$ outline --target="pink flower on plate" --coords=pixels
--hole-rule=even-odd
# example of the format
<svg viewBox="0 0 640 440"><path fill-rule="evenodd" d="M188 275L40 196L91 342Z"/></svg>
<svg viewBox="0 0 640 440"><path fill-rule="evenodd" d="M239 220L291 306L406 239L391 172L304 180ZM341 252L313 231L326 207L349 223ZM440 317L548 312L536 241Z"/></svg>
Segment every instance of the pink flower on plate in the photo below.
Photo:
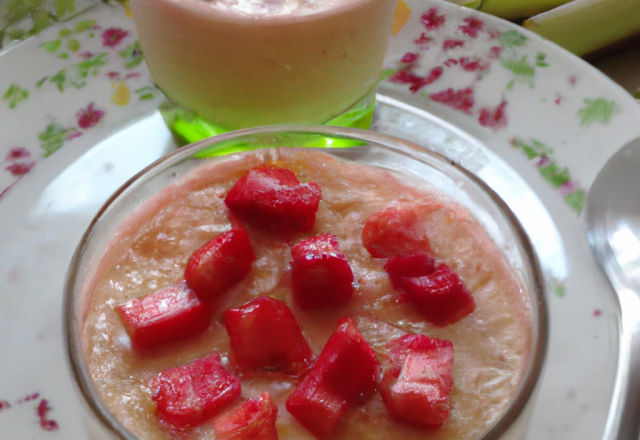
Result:
<svg viewBox="0 0 640 440"><path fill-rule="evenodd" d="M539 168L545 167L546 166L550 164L550 160L548 156L544 155L540 155L540 156L534 159L535 165Z"/></svg>
<svg viewBox="0 0 640 440"><path fill-rule="evenodd" d="M558 189L559 193L563 196L565 196L575 191L579 188L579 186L578 182L572 181L567 181L563 183L562 183Z"/></svg>
<svg viewBox="0 0 640 440"><path fill-rule="evenodd" d="M494 109L484 108L480 110L480 115L478 120L481 125L487 127L491 128L495 131L499 130L506 127L507 123L507 117L505 111L506 105L507 105L506 101L502 101L498 107Z"/></svg>
<svg viewBox="0 0 640 440"><path fill-rule="evenodd" d="M491 59L499 59L502 51L502 47L497 46L493 46L492 48L491 46L489 57Z"/></svg>
<svg viewBox="0 0 640 440"><path fill-rule="evenodd" d="M79 137L82 136L82 132L78 130L76 130L67 135L66 140L68 140L69 141Z"/></svg>
<svg viewBox="0 0 640 440"><path fill-rule="evenodd" d="M464 70L474 72L479 71L483 71L489 68L489 64L483 61L479 58L475 57L471 58L467 57L462 57L459 61Z"/></svg>
<svg viewBox="0 0 640 440"><path fill-rule="evenodd" d="M424 32L422 32L420 37L414 40L414 43L422 49L427 49L429 45L430 42L432 42L432 38L426 36Z"/></svg>
<svg viewBox="0 0 640 440"><path fill-rule="evenodd" d="M105 30L102 34L103 46L112 47L116 47L121 41L124 38L128 35L128 32L120 28L111 27Z"/></svg>
<svg viewBox="0 0 640 440"><path fill-rule="evenodd" d="M35 165L35 161L29 161L27 162L17 162L13 163L5 168L5 170L9 171L12 175L17 176L21 176L29 172L34 165Z"/></svg>
<svg viewBox="0 0 640 440"><path fill-rule="evenodd" d="M424 78L414 73L407 70L400 70L388 78L390 82L398 84L413 84L422 81Z"/></svg>
<svg viewBox="0 0 640 440"><path fill-rule="evenodd" d="M457 47L461 47L465 45L464 41L459 40L446 39L443 43L443 50L446 51Z"/></svg>
<svg viewBox="0 0 640 440"><path fill-rule="evenodd" d="M78 124L81 128L86 129L92 127L98 123L102 118L104 116L104 112L100 110L94 108L94 103L90 103L86 109L82 109L77 112L76 116Z"/></svg>
<svg viewBox="0 0 640 440"><path fill-rule="evenodd" d="M439 92L430 94L429 96L431 100L441 103L468 114L471 114L471 110L475 104L475 100L472 88L456 90L450 88Z"/></svg>
<svg viewBox="0 0 640 440"><path fill-rule="evenodd" d="M407 52L401 59L400 61L403 63L411 63L417 60L418 56L418 54L411 52Z"/></svg>
<svg viewBox="0 0 640 440"><path fill-rule="evenodd" d="M466 35L474 38L477 37L479 31L482 30L484 24L481 20L471 17L464 19L465 24L460 26L461 31Z"/></svg>
<svg viewBox="0 0 640 440"><path fill-rule="evenodd" d="M441 27L445 22L445 15L437 15L437 10L434 6L422 15L421 21L425 26L428 30L435 30Z"/></svg>
<svg viewBox="0 0 640 440"><path fill-rule="evenodd" d="M442 75L443 71L442 67L438 66L431 70L427 77L417 75L414 73L407 70L401 70L397 72L389 78L390 82L401 84L410 84L409 90L413 93L417 93L423 87L432 83Z"/></svg>
<svg viewBox="0 0 640 440"><path fill-rule="evenodd" d="M48 401L42 398L37 408L37 414L39 418L40 426L43 430L48 431L52 431L60 429L58 423L54 420L48 418L47 414L52 408L48 405Z"/></svg>
<svg viewBox="0 0 640 440"><path fill-rule="evenodd" d="M13 147L9 152L5 158L5 160L12 161L18 159L31 157L31 155L27 149L23 147Z"/></svg>

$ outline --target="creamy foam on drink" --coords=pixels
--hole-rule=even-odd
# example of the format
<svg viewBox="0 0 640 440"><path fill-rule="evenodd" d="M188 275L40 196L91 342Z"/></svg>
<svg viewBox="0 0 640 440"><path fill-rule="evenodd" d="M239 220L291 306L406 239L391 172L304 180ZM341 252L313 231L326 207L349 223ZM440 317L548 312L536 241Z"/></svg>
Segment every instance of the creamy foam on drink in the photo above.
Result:
<svg viewBox="0 0 640 440"><path fill-rule="evenodd" d="M355 3L359 0L201 0L217 10L221 10L240 13L252 16L256 18L262 18L268 16L301 16L330 10L353 3Z"/></svg>
<svg viewBox="0 0 640 440"><path fill-rule="evenodd" d="M130 0L131 7L145 60L157 84L174 101L222 127L236 128L283 123L322 123L341 113L372 91L377 84L388 44L396 0L261 1L241 0L202 1L196 0Z"/></svg>

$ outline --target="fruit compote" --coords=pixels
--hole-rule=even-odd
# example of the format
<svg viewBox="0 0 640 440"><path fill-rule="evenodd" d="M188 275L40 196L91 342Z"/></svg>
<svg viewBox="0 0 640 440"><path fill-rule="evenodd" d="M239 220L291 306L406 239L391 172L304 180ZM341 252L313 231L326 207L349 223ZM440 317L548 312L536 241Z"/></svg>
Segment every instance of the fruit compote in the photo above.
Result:
<svg viewBox="0 0 640 440"><path fill-rule="evenodd" d="M243 153L197 169L157 193L127 219L110 245L93 280L83 335L89 371L101 396L116 418L140 439L326 439L479 439L503 415L519 388L532 349L531 313L523 286L497 246L468 210L429 184L397 175L385 170L343 161L311 150L275 149ZM165 340L169 328L176 330Z"/></svg>

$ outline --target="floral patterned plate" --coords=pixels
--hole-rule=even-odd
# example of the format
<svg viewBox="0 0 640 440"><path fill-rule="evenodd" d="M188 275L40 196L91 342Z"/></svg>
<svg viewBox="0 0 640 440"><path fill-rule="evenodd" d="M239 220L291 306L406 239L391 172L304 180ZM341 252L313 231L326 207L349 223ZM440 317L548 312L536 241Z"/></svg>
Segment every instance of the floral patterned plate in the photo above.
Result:
<svg viewBox="0 0 640 440"><path fill-rule="evenodd" d="M544 267L550 288L551 335L548 358L529 432L530 439L590 440L602 438L612 391L617 354L619 309L609 286L597 267L585 239L581 211L589 187L601 167L617 148L640 134L640 107L631 96L588 64L508 22L435 0L401 0L381 86L374 129L410 139L439 151L476 172L505 198L531 235ZM154 85L141 56L133 24L122 5L103 2L0 53L0 344L0 439L58 438L83 439L87 437L79 413L79 402L68 373L62 342L61 305L66 269L78 240L103 201L126 179L176 146L157 109L165 98Z"/></svg>

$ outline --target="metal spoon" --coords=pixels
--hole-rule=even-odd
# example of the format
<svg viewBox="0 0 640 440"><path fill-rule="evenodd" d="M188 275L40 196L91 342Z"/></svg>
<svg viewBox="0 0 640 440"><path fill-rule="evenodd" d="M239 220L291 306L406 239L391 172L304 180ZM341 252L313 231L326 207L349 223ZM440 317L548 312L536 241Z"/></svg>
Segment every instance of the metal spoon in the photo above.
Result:
<svg viewBox="0 0 640 440"><path fill-rule="evenodd" d="M594 252L598 262L606 274L618 297L621 314L619 329L620 341L617 371L612 402L605 428L604 440L638 440L640 433L640 137L627 144L612 157L601 170L588 193L585 215L588 241Z"/></svg>

